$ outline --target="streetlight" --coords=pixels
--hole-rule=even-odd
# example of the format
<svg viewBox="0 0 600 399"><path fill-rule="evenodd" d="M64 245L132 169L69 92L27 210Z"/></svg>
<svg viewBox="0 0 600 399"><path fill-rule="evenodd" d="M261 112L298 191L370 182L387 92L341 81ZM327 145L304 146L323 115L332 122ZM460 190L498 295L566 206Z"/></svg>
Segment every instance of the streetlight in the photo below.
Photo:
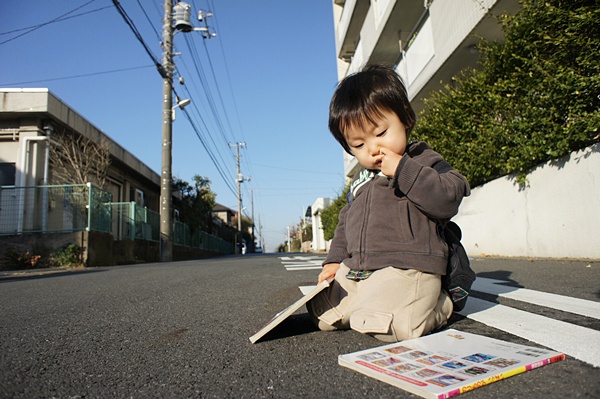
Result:
<svg viewBox="0 0 600 399"><path fill-rule="evenodd" d="M186 99L182 100L177 99L178 101L176 105L171 108L172 112L171 120L174 121L175 119L175 109L179 107L182 110L188 105L192 102L191 101L190 99Z"/></svg>

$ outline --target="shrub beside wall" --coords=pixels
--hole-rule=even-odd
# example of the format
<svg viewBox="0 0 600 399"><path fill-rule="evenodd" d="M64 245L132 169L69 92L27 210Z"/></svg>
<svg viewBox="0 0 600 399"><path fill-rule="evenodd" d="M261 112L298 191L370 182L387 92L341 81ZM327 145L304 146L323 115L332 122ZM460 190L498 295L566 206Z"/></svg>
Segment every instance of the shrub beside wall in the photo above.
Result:
<svg viewBox="0 0 600 399"><path fill-rule="evenodd" d="M599 141L600 121L600 9L595 1L575 0L571 1L553 0L543 2L527 0L522 2L522 9L517 15L501 17L501 21L506 39L505 44L483 43L479 48L482 54L481 69L466 71L444 90L433 94L426 102L426 108L418 120L413 137L427 142L440 153L458 170L466 176L473 187L514 172L518 183L524 183L525 174L538 164L561 157Z"/></svg>

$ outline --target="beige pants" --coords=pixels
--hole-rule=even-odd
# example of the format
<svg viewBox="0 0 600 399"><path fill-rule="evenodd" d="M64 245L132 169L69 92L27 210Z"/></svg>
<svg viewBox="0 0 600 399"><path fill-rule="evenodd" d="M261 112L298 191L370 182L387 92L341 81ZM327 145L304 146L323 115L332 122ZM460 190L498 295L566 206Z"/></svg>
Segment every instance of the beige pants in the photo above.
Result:
<svg viewBox="0 0 600 399"><path fill-rule="evenodd" d="M349 268L342 264L329 288L323 291L307 303L307 309L314 323L320 330L329 331L341 329L352 329L359 332L372 335L381 341L394 342L419 337L445 325L452 312L453 307L450 298L441 287L441 279L439 275L429 274L414 270L403 270L390 267L376 271L368 279L356 281L345 278Z"/></svg>

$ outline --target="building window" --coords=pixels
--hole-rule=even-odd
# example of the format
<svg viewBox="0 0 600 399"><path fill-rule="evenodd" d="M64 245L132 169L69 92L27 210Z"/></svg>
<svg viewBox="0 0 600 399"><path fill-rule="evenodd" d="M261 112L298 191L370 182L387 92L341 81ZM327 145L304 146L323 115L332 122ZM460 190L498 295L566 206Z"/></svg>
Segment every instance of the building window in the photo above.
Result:
<svg viewBox="0 0 600 399"><path fill-rule="evenodd" d="M145 206L144 196L144 192L142 190L138 189L136 189L135 196L135 201L138 206L143 207Z"/></svg>
<svg viewBox="0 0 600 399"><path fill-rule="evenodd" d="M14 186L16 179L16 170L15 163L0 163L0 186Z"/></svg>

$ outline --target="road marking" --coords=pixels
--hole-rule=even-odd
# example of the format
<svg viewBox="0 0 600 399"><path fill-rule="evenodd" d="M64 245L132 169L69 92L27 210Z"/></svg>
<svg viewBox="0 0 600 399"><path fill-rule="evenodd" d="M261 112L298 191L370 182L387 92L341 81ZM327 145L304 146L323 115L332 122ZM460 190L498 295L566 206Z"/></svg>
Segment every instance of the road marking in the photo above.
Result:
<svg viewBox="0 0 600 399"><path fill-rule="evenodd" d="M458 313L471 319L558 351L588 363L596 367L600 367L600 331L598 331L505 306L476 298L470 296L464 309Z"/></svg>
<svg viewBox="0 0 600 399"><path fill-rule="evenodd" d="M311 270L318 270L322 268L322 262L326 259L321 256L294 256L292 257L279 257L282 263L288 271Z"/></svg>
<svg viewBox="0 0 600 399"><path fill-rule="evenodd" d="M523 288L513 287L498 284L506 283L506 281L477 277L471 289L478 291L520 301L589 317L600 319L600 302L596 302L587 300L560 295L542 292Z"/></svg>

